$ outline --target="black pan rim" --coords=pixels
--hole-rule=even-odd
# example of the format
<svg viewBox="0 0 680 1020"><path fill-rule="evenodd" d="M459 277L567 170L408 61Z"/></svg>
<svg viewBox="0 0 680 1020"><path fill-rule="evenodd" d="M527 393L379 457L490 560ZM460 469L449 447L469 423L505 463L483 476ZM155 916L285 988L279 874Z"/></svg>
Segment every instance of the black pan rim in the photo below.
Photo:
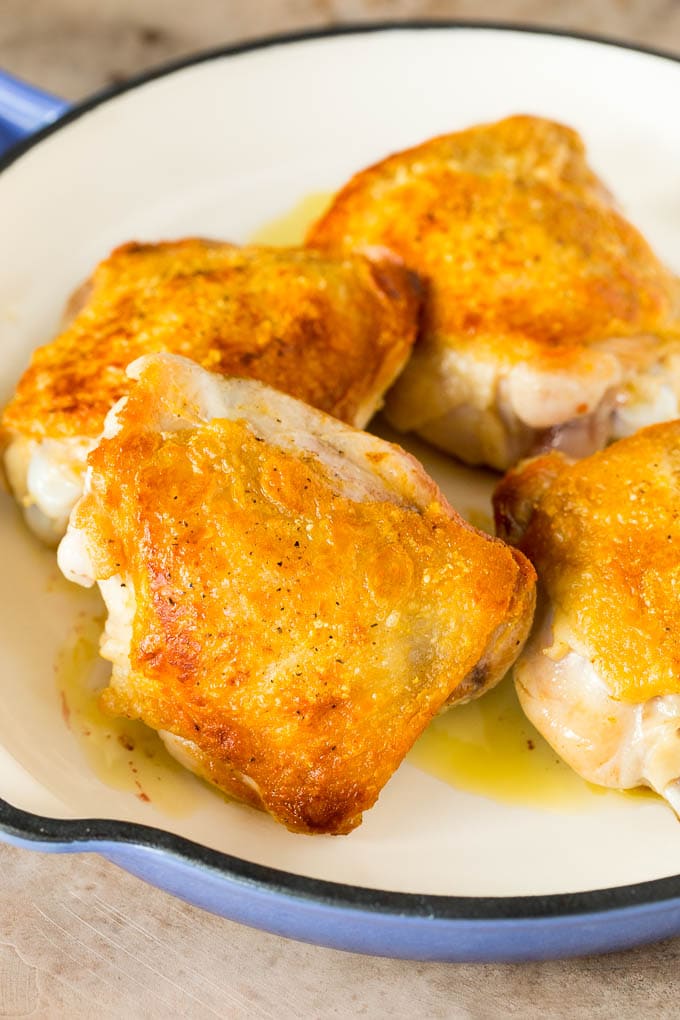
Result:
<svg viewBox="0 0 680 1020"><path fill-rule="evenodd" d="M331 908L416 920L469 923L546 921L649 909L680 900L680 875L623 886L572 893L527 896L471 897L393 892L311 878L257 864L209 848L172 833L141 824L110 819L59 819L31 814L0 798L0 830L12 843L41 849L98 851L116 861L115 846L159 851L207 873L218 874L238 886ZM460 30L498 31L571 39L641 53L680 64L680 57L668 52L598 35L503 21L427 20L418 19L347 24L268 36L207 50L160 65L115 86L103 89L72 108L55 121L11 148L0 160L0 174L45 139L103 103L153 81L201 63L289 44L343 36L364 35L395 31Z"/></svg>
<svg viewBox="0 0 680 1020"><path fill-rule="evenodd" d="M70 107L63 115L10 148L0 160L0 174L28 151L52 134L104 103L146 84L190 67L226 57L231 57L280 46L335 37L367 35L394 31L463 30L498 31L577 40L648 55L674 63L680 63L680 56L654 47L648 47L609 37L563 29L543 27L526 23L448 19L406 19L391 21L383 20L341 24L325 27L261 36L254 39L206 49L178 59L164 62L121 83L98 90L85 100Z"/></svg>

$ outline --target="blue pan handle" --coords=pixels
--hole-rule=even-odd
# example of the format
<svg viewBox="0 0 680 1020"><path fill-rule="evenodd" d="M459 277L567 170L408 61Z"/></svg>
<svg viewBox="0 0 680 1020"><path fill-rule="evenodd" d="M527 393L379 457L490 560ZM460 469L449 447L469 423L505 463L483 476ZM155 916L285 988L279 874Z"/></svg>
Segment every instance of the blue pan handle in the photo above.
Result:
<svg viewBox="0 0 680 1020"><path fill-rule="evenodd" d="M0 155L24 138L57 119L69 108L69 104L65 101L40 90L5 72L0 71Z"/></svg>

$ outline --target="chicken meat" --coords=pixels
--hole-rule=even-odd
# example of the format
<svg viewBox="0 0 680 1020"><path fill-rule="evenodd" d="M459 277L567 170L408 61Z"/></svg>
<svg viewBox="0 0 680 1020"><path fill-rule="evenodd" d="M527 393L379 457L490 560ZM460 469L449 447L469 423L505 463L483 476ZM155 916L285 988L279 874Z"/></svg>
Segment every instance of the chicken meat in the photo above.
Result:
<svg viewBox="0 0 680 1020"><path fill-rule="evenodd" d="M520 465L499 484L494 499L498 533L521 549L533 562L539 577L537 617L529 641L514 668L515 684L524 712L566 762L588 781L612 788L648 786L663 796L680 816L680 577L680 421L651 426L578 463L555 451Z"/></svg>
<svg viewBox="0 0 680 1020"><path fill-rule="evenodd" d="M680 282L658 259L642 236L619 212L604 185L589 168L580 136L568 127L537 117L516 116L434 139L394 155L358 174L344 187L308 235L307 243L316 249L396 253L423 278L426 292L421 333L408 365L387 396L385 412L395 429L414 432L465 461L504 470L522 458L553 447L580 458L644 425L680 416Z"/></svg>
<svg viewBox="0 0 680 1020"><path fill-rule="evenodd" d="M531 624L535 574L523 554L471 527L456 514L418 463L398 447L360 431L254 380L221 378L178 356L163 354L138 359L127 371L137 381L109 415L102 441L89 456L86 486L57 553L65 576L87 586L97 581L109 611L101 652L113 665L112 680L101 696L108 711L140 719L161 733L176 757L230 795L265 810L293 831L343 834L355 827L425 726L446 704L473 698L501 678L519 652Z"/></svg>

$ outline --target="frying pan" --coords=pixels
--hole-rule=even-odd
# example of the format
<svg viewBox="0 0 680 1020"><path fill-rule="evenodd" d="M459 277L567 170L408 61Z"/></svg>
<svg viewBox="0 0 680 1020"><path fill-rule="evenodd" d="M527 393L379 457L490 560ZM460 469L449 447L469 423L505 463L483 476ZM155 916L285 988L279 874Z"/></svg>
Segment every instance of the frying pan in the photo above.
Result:
<svg viewBox="0 0 680 1020"><path fill-rule="evenodd" d="M575 125L585 136L593 161L662 256L680 270L680 64L674 58L589 39L497 25L374 25L271 39L213 52L155 71L73 107L5 74L0 78L0 221L3 230L0 269L0 401L8 397L34 346L53 334L65 297L112 246L127 239L201 234L242 241L311 193L330 192L360 166L431 135L514 112L540 113ZM611 950L680 932L680 827L661 802L602 797L587 809L540 810L458 790L408 764L399 770L358 832L342 839L295 837L249 809L224 802L198 784L192 809L167 813L99 780L63 723L53 676L55 658L79 615L97 608L57 578L54 557L27 534L9 497L0 498L0 646L2 650L0 738L0 824L2 839L44 851L96 851L142 878L213 912L283 935L354 951L418 959L471 960L536 959ZM484 504L494 479L455 467L423 447L412 445L459 507Z"/></svg>

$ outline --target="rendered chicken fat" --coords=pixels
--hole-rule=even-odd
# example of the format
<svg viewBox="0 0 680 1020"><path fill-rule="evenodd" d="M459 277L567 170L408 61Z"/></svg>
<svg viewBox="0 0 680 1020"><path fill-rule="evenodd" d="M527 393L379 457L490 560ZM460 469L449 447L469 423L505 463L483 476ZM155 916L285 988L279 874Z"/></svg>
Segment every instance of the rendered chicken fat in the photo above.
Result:
<svg viewBox="0 0 680 1020"><path fill-rule="evenodd" d="M37 440L18 435L8 443L4 455L4 465L10 487L22 507L28 525L46 544L56 544L65 530L71 510L81 494L87 455L96 443L92 440L76 438Z"/></svg>
<svg viewBox="0 0 680 1020"><path fill-rule="evenodd" d="M129 370L139 380L108 418L106 435L90 456L86 486L58 552L63 573L80 584L98 581L109 612L101 653L113 662L112 679L102 698L110 712L138 717L160 732L173 753L227 793L265 810L294 831L344 833L356 826L424 727L446 704L476 696L499 680L517 655L529 629L534 603L534 572L521 553L475 530L458 517L419 465L401 449L355 429L255 381L220 378L177 356L159 355L139 359Z"/></svg>

